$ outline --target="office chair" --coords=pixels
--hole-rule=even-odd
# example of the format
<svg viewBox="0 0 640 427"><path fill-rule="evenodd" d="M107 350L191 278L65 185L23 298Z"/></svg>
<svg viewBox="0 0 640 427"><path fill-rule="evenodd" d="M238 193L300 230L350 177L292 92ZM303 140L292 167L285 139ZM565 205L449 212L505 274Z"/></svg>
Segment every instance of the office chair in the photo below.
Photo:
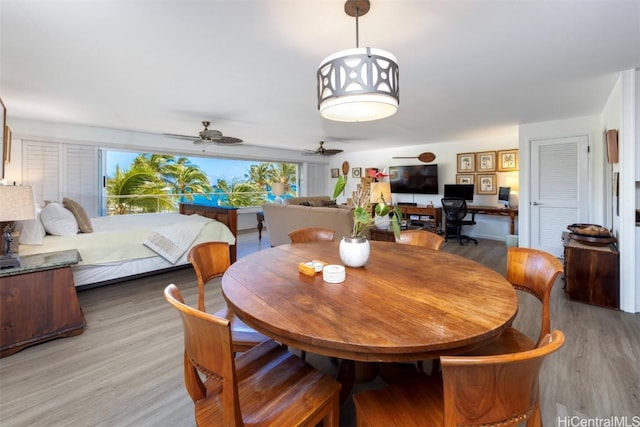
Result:
<svg viewBox="0 0 640 427"><path fill-rule="evenodd" d="M444 214L446 227L445 240L449 237L455 236L462 246L463 241L472 241L477 244L477 240L466 235L463 235L461 231L463 225L475 225L475 212L472 212L471 220L467 220L463 219L467 216L467 207L465 199L454 197L446 197L441 199L442 208Z"/></svg>

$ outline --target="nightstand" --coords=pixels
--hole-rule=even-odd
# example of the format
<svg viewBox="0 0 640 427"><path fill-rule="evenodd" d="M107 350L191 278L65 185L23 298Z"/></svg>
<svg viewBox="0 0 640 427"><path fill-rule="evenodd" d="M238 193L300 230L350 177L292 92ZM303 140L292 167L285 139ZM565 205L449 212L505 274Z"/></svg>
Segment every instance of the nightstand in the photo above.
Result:
<svg viewBox="0 0 640 427"><path fill-rule="evenodd" d="M77 264L81 259L77 249L55 252L22 256L20 267L0 270L0 357L5 357L32 345L57 338L78 335L83 332L86 322L79 304L71 270L71 265Z"/></svg>

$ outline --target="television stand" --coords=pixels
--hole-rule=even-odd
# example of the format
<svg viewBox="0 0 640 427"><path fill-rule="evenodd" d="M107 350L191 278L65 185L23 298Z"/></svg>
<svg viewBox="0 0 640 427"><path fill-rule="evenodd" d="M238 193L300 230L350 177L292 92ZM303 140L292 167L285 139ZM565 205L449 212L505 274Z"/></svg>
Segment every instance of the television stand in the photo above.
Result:
<svg viewBox="0 0 640 427"><path fill-rule="evenodd" d="M442 209L439 207L430 207L424 206L420 207L416 206L404 206L398 203L398 208L401 212L403 216L403 219L407 219L408 223L413 226L417 226L431 232L437 233L442 230ZM418 216L418 219L411 220L410 216Z"/></svg>

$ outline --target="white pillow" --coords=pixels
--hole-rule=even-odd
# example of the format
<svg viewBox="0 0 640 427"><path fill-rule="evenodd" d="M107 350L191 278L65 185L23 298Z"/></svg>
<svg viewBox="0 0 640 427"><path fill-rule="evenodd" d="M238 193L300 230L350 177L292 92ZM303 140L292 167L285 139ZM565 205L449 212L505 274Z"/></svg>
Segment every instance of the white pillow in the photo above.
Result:
<svg viewBox="0 0 640 427"><path fill-rule="evenodd" d="M20 232L20 244L35 245L43 245L43 239L46 233L40 217L40 209L38 209L36 219L32 220L16 221L15 229Z"/></svg>
<svg viewBox="0 0 640 427"><path fill-rule="evenodd" d="M72 212L63 207L62 205L56 202L54 202L46 205L41 212L41 217L42 223L46 232L52 235L61 236L76 235L78 232L78 223Z"/></svg>

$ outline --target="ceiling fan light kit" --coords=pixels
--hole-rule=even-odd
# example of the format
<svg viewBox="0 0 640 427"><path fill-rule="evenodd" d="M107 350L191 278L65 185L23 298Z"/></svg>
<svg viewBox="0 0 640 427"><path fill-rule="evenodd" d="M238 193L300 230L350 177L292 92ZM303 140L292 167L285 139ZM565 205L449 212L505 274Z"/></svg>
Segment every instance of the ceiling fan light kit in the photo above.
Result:
<svg viewBox="0 0 640 427"><path fill-rule="evenodd" d="M346 0L345 11L348 15L356 18L356 48L340 51L329 56L322 61L317 72L318 94L318 109L322 117L333 121L352 122L371 121L385 118L397 113L399 102L399 68L395 56L384 50L369 47L359 48L358 17L368 13L370 6L369 0Z"/></svg>

